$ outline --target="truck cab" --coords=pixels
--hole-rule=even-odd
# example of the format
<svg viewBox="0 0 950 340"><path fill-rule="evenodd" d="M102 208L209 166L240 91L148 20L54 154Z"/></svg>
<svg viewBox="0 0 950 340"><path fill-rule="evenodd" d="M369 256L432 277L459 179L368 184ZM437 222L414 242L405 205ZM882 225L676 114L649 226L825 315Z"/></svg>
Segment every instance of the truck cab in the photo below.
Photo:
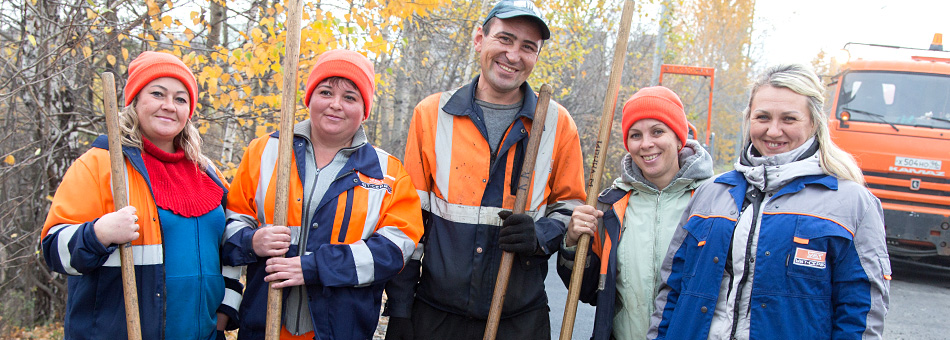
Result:
<svg viewBox="0 0 950 340"><path fill-rule="evenodd" d="M833 92L832 111L829 120L830 133L835 143L854 156L862 170L870 191L881 200L884 212L888 249L892 256L935 259L945 264L950 263L950 218L950 115L950 59L927 57L914 57L909 60L893 61L858 60L847 63L842 72L832 78Z"/></svg>

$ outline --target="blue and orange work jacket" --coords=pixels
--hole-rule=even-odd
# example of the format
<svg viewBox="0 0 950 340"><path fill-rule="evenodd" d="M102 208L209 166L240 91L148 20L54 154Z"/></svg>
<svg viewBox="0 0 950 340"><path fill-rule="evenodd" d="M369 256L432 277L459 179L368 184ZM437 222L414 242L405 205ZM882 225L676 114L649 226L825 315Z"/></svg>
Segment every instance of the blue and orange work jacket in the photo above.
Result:
<svg viewBox="0 0 950 340"><path fill-rule="evenodd" d="M229 328L237 327L238 320L237 309L241 302L240 269L221 265L218 251L223 238L224 214L220 207L209 213L217 216L202 216L190 219L170 218L193 228L194 235L179 232L169 233L169 228L182 228L160 218L160 210L156 205L140 149L123 146L129 204L137 208L140 238L131 241L137 290L142 336L148 339L165 339L167 327L185 328L214 337L215 313L220 312L229 316ZM68 275L68 292L65 328L65 339L125 339L127 335L119 252L116 245L103 246L96 236L93 225L103 215L115 211L112 194L110 161L106 136L100 136L88 151L74 162L67 171L55 195L42 232L43 257L51 270ZM183 266L190 270L195 287L193 291L173 292L176 297L196 306L190 311L167 310L166 262L176 261L167 264L177 266L173 272L181 272ZM204 172L227 192L227 186L213 167L209 166ZM168 320L179 320L188 324L167 325Z"/></svg>
<svg viewBox="0 0 950 340"><path fill-rule="evenodd" d="M300 256L316 339L371 339L377 324L384 284L402 269L423 233L419 199L406 172L398 159L366 142L355 147L342 169L334 178L309 221L303 221L305 160L309 142L298 131L293 140L293 165L290 171L289 205L287 219L293 235L300 235L299 229L302 224L310 228L304 252L299 249L297 238L292 241L287 257ZM241 312L242 322L239 339L263 339L267 296L265 261L253 252L252 239L256 228L274 223L277 152L279 134L275 133L252 140L245 153L228 195L228 239L225 245L224 262L233 265L247 265L247 286ZM310 124L309 120L297 124L296 132L302 124Z"/></svg>

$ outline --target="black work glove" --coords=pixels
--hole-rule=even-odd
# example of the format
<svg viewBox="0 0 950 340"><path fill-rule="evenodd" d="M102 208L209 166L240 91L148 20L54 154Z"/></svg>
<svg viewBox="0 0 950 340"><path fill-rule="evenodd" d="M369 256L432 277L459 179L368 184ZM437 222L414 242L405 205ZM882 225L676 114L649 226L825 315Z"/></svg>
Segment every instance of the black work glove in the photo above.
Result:
<svg viewBox="0 0 950 340"><path fill-rule="evenodd" d="M499 217L504 220L500 231L499 242L499 247L504 251L525 255L532 255L536 252L538 247L536 231L535 231L533 218L526 214L513 214L512 211L505 210L498 213Z"/></svg>
<svg viewBox="0 0 950 340"><path fill-rule="evenodd" d="M226 336L224 331L218 330L216 330L216 340L226 340Z"/></svg>
<svg viewBox="0 0 950 340"><path fill-rule="evenodd" d="M414 336L413 331L413 325L411 319L400 317L390 317L385 337L385 340L412 340Z"/></svg>

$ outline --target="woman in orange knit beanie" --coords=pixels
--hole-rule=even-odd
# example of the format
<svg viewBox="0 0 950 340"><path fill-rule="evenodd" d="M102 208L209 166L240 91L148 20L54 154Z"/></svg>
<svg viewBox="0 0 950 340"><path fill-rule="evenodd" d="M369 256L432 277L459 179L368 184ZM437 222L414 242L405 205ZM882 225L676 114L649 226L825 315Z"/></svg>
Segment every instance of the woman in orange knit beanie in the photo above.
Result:
<svg viewBox="0 0 950 340"><path fill-rule="evenodd" d="M332 50L319 55L308 78L303 102L310 110L310 118L293 126L293 149L288 226L273 226L273 198L276 193L274 174L277 158L278 132L257 138L250 143L234 178L228 198L228 239L224 245L226 265L247 265L247 276L239 339L264 339L267 287L284 288L281 339L368 339L373 337L380 309L383 286L402 269L423 233L420 200L406 171L399 160L369 143L362 125L372 109L375 75L372 62L360 53L347 50Z"/></svg>
<svg viewBox="0 0 950 340"><path fill-rule="evenodd" d="M218 171L201 152L201 139L191 120L198 98L195 76L180 59L168 53L144 52L131 61L124 93L126 106L119 115L126 175L130 205L114 212L107 136L101 136L67 171L54 197L42 234L44 257L51 270L70 275L64 338L124 339L127 335L117 246L131 242L136 273L142 336L146 339L223 339L225 327L236 328L241 291L240 270L221 266L220 249L225 229L224 199L228 188Z"/></svg>
<svg viewBox="0 0 950 340"><path fill-rule="evenodd" d="M622 120L623 142L628 153L621 161L621 176L614 181L612 186L599 195L597 208L587 205L575 208L559 256L572 263L578 237L584 233L592 236L590 265L584 270L584 282L592 283L582 287L581 300L597 306L592 339L642 339L646 337L656 291L661 282L656 269L660 266L681 215L689 200L694 189L713 174L711 155L696 141L687 139L687 122L682 102L674 92L663 86L641 88L624 104ZM567 286L570 279L571 267L560 265L558 271ZM604 289L596 289L598 281Z"/></svg>

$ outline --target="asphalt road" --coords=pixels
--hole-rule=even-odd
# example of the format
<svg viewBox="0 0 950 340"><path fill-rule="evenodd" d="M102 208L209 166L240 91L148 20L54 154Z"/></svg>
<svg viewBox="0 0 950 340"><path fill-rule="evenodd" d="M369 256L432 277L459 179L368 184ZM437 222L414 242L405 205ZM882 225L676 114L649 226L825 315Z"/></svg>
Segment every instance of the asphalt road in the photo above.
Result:
<svg viewBox="0 0 950 340"><path fill-rule="evenodd" d="M902 340L950 339L950 269L943 271L917 265L912 262L893 260L892 265L894 272L890 288L890 306L885 323L884 338ZM552 339L558 339L560 331L567 290L556 274L556 255L549 262L549 271L546 284L551 311ZM573 335L573 339L585 340L590 338L594 316L594 307L581 303L578 308Z"/></svg>
<svg viewBox="0 0 950 340"><path fill-rule="evenodd" d="M553 254L549 260L548 267L548 274L545 281L545 286L549 301L551 325L552 328L551 333L552 339L559 339L567 294L567 289L558 276L556 270L556 266L557 254ZM592 333L595 309L592 306L579 302L576 315L572 339L583 340L589 339Z"/></svg>
<svg viewBox="0 0 950 340"><path fill-rule="evenodd" d="M937 270L892 258L893 273L890 289L890 307L886 318L884 339L950 339L950 323L947 318L950 314L950 270Z"/></svg>

